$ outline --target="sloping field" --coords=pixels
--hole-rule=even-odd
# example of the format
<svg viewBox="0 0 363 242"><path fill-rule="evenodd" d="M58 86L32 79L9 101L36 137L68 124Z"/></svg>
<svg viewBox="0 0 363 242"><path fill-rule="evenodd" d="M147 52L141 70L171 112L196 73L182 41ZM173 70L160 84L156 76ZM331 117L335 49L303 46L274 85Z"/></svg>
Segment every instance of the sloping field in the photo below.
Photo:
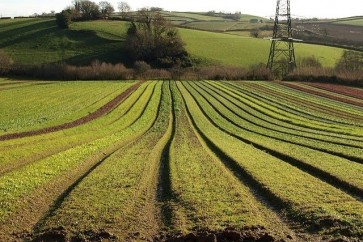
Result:
<svg viewBox="0 0 363 242"><path fill-rule="evenodd" d="M363 17L361 16L356 16L358 17L354 17L343 19L339 19L336 21L333 22L335 23L347 25L362 26L363 26Z"/></svg>
<svg viewBox="0 0 363 242"><path fill-rule="evenodd" d="M1 91L30 96L34 93L42 93L39 100L31 97L28 110L22 105L17 106L18 99L5 99L9 115L1 117L3 128L13 131L11 119L22 112L24 120L30 120L28 127L26 121L13 134L24 134L11 136L7 133L0 135L0 241L21 241L35 238L39 241L287 241L358 241L363 235L363 90L323 84L268 82L214 82L210 81L190 82L92 82L87 85L77 82L46 82L44 86L34 82L2 80L0 84ZM51 115L55 121L32 125L33 117L49 112L54 106L54 111ZM74 86L66 94L80 101L70 102L66 98L56 100L54 95L65 91L69 84ZM88 120L73 126L61 126L71 119L75 121L83 118ZM93 101L85 98L87 92L95 93ZM70 113L65 119L60 107ZM105 110L94 116L95 110Z"/></svg>
<svg viewBox="0 0 363 242"><path fill-rule="evenodd" d="M247 67L251 65L262 63L266 63L271 43L269 40L241 37L234 35L186 29L179 29L180 33L186 44L187 49L192 55L209 60L215 63L230 65ZM323 46L304 44L298 43L300 44L295 44L295 52L297 59L314 56L325 66L333 67L340 58L343 53L343 49Z"/></svg>

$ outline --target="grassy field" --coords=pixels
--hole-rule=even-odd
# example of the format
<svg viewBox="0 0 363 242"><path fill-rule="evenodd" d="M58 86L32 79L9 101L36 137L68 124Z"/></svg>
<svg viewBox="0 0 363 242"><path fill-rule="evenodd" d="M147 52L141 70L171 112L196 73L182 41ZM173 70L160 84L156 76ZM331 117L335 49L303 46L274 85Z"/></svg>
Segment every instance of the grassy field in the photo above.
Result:
<svg viewBox="0 0 363 242"><path fill-rule="evenodd" d="M267 53L269 53L270 43L268 40L241 37L233 35L185 29L180 29L181 35L186 44L187 50L193 55L210 60L215 63L247 67L251 65L266 62ZM305 57L315 56L323 65L331 67L335 65L337 61L341 56L344 50L337 48L303 44L295 44L295 48L297 59Z"/></svg>
<svg viewBox="0 0 363 242"><path fill-rule="evenodd" d="M31 65L51 63L57 63L63 61L72 64L89 64L94 60L98 60L112 63L116 63L126 61L123 49L123 42L128 24L127 22L115 21L101 21L77 22L72 24L70 30L61 30L56 27L54 20L46 19L17 19L15 20L0 20L0 48L3 48L18 64ZM246 67L254 64L265 63L267 59L270 44L267 40L249 38L245 38L235 35L185 29L180 29L180 33L191 55L206 60L211 63L216 63L224 65L232 65ZM343 50L338 48L301 44L296 44L296 53L297 59L310 56L314 56L320 60L324 66L334 66L336 62L340 57ZM225 24L231 25L229 21L220 23L222 28L226 28ZM216 28L213 24L207 23L207 25Z"/></svg>
<svg viewBox="0 0 363 242"><path fill-rule="evenodd" d="M53 63L64 61L71 64L88 64L94 60L98 59L102 61L116 63L123 60L122 41L125 34L127 25L121 22L106 22L100 21L76 23L72 24L71 30L62 30L56 27L54 19L16 19L12 20L0 20L0 48L4 49L15 62L19 64L30 65Z"/></svg>
<svg viewBox="0 0 363 242"><path fill-rule="evenodd" d="M359 26L363 26L363 17L351 17L353 18L341 19L337 21L334 21L334 23L342 24L347 25Z"/></svg>
<svg viewBox="0 0 363 242"><path fill-rule="evenodd" d="M179 238L186 242L188 238L210 240L269 240L307 241L334 240L359 241L363 233L363 90L324 84L265 82L217 82L211 81L189 82L160 81L130 82L32 82L20 80L0 79L0 92L6 105L1 121L3 131L0 136L0 241L20 241L36 238L41 241L93 240L112 241L172 241ZM111 109L85 122L62 129L50 129L62 123L88 115L95 110L104 110L111 100L116 100ZM36 122L38 117L48 117L48 122ZM39 133L27 132L48 127ZM130 90L121 100L116 97ZM13 123L20 114L20 121Z"/></svg>

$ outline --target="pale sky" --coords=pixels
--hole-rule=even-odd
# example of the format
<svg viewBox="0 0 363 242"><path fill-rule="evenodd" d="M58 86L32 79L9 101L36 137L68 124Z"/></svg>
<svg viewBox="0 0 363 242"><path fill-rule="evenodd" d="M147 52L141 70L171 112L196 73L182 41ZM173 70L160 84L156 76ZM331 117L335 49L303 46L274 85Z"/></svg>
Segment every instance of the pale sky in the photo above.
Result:
<svg viewBox="0 0 363 242"><path fill-rule="evenodd" d="M127 1L134 11L143 7L160 7L170 11L200 11L204 12L212 10L218 11L233 12L240 11L244 14L258 15L264 17L273 17L275 10L276 0L208 0L204 1L188 0L108 0L117 10L117 3L121 1ZM291 0L291 9L292 15L299 17L308 17L331 18L345 17L363 15L363 0L346 0L342 1L336 0ZM0 16L28 16L34 13L50 12L52 10L58 12L71 4L72 0L52 0L48 1L32 0L0 0ZM94 1L98 4L99 0Z"/></svg>

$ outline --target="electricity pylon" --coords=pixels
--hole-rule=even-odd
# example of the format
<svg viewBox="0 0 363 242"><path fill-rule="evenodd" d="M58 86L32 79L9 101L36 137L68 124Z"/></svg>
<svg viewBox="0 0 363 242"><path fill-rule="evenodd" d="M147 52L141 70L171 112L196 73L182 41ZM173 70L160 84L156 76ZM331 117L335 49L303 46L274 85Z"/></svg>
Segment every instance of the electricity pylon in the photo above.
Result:
<svg viewBox="0 0 363 242"><path fill-rule="evenodd" d="M267 66L272 72L275 78L280 78L284 77L288 73L292 71L296 66L294 48L294 40L292 35L292 31L290 9L290 0L277 0L276 12L274 26L273 34L269 57L268 61Z"/></svg>

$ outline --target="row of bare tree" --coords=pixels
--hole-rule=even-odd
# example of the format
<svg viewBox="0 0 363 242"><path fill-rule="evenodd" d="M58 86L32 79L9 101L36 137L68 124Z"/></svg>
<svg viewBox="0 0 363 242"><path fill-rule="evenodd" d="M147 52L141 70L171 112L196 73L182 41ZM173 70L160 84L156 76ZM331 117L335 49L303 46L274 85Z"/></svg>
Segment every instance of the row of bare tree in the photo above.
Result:
<svg viewBox="0 0 363 242"><path fill-rule="evenodd" d="M57 23L59 27L64 28L68 28L71 21L74 20L87 20L102 19L106 19L110 17L115 11L115 9L110 2L106 1L102 1L97 4L95 2L88 0L73 0L72 5L68 7L60 13L56 14ZM118 2L118 8L122 17L126 18L131 9L130 5L126 2Z"/></svg>

